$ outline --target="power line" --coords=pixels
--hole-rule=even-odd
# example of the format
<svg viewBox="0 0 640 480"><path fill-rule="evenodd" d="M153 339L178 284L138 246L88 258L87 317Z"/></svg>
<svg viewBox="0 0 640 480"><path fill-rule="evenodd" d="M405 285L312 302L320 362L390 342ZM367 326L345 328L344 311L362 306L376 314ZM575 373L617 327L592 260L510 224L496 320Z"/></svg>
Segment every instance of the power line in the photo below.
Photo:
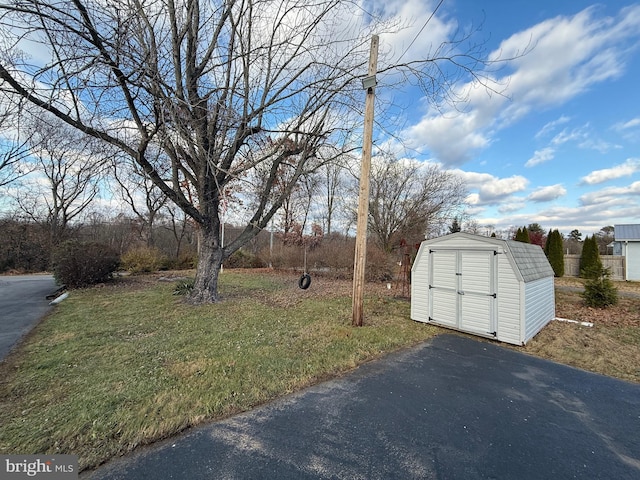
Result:
<svg viewBox="0 0 640 480"><path fill-rule="evenodd" d="M408 51L413 45L435 15L441 6L444 2L444 0L440 0L440 1L420 30L409 45L395 63L399 64L400 61Z"/></svg>

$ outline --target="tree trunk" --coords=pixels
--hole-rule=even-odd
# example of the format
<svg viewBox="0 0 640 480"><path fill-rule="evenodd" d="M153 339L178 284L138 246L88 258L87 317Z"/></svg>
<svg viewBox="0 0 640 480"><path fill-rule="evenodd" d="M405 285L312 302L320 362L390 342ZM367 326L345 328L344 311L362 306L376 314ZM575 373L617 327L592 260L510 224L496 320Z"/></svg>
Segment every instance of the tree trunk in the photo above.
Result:
<svg viewBox="0 0 640 480"><path fill-rule="evenodd" d="M199 253L195 280L193 289L188 299L190 303L195 304L215 303L219 301L218 288L218 280L223 258L223 252L220 242L220 235L216 228L201 228L199 231Z"/></svg>

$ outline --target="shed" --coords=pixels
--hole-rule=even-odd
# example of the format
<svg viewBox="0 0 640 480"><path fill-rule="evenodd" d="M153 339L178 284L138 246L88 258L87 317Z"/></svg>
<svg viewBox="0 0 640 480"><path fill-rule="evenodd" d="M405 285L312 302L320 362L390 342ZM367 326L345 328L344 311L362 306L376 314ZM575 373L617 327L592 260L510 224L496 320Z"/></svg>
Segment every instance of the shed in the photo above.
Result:
<svg viewBox="0 0 640 480"><path fill-rule="evenodd" d="M411 318L416 321L431 323L473 334L517 345L523 345L541 330L547 323L555 318L554 273L542 249L536 245L463 233L454 233L443 237L422 241L412 268L411 287Z"/></svg>
<svg viewBox="0 0 640 480"><path fill-rule="evenodd" d="M625 266L624 279L631 281L640 281L640 224L623 224L619 225L614 225L614 255L621 255L625 257Z"/></svg>

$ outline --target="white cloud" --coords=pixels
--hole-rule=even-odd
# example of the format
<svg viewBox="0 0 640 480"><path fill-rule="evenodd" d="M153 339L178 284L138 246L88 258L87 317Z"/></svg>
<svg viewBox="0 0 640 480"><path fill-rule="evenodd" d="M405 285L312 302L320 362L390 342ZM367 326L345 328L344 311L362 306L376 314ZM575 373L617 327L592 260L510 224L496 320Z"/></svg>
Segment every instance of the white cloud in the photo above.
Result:
<svg viewBox="0 0 640 480"><path fill-rule="evenodd" d="M498 85L506 85L502 95L490 95L475 83L460 85L458 91L470 100L463 114L453 109L444 112L431 110L415 125L405 130L403 136L411 147L423 152L428 150L435 158L448 166L459 166L470 160L480 150L491 144L493 135L499 130L512 124L533 111L560 105L576 97L598 83L616 78L625 70L625 55L628 42L633 42L640 34L640 4L620 10L616 17L602 17L597 8L590 7L572 16L560 16L544 21L508 38L489 57L493 59L517 57L506 64L511 73L501 78L488 77ZM555 146L570 141L582 141L585 148L606 148L601 144L586 144L584 129L560 132L552 141ZM539 130L538 135L546 135L569 119L563 116ZM518 57L523 51L529 49L525 55Z"/></svg>
<svg viewBox="0 0 640 480"><path fill-rule="evenodd" d="M578 144L578 147L583 149L594 150L604 154L614 149L618 149L623 148L619 145L617 145L598 138L589 137L583 141Z"/></svg>
<svg viewBox="0 0 640 480"><path fill-rule="evenodd" d="M636 141L640 140L640 117L637 117L625 122L620 122L613 125L612 129L620 133L622 137L630 141Z"/></svg>
<svg viewBox="0 0 640 480"><path fill-rule="evenodd" d="M615 130L622 131L635 128L640 127L640 118L635 118L626 122L622 122L616 123L613 127Z"/></svg>
<svg viewBox="0 0 640 480"><path fill-rule="evenodd" d="M585 132L586 126L581 128L577 128L570 131L564 128L563 131L553 137L551 141L552 144L557 146L568 142L575 141L580 141L586 138L587 134Z"/></svg>
<svg viewBox="0 0 640 480"><path fill-rule="evenodd" d="M640 205L635 197L640 196L640 180L627 186L621 187L609 187L595 192L591 192L580 197L580 201L581 205L586 206L602 207L606 205L614 204L619 205L626 205L635 204L640 211Z"/></svg>
<svg viewBox="0 0 640 480"><path fill-rule="evenodd" d="M389 34L381 32L381 44L384 48L389 50L389 58L393 65L399 60L406 61L407 59L418 58L425 54L425 49L430 50L432 46L436 47L447 41L456 29L456 23L450 19L446 19L441 15L431 16L436 6L436 2L429 0L377 0L372 3L372 11L379 12L382 18L396 19L403 22L402 28ZM422 28L429 18L428 28Z"/></svg>
<svg viewBox="0 0 640 480"><path fill-rule="evenodd" d="M619 146L598 138L597 133L591 132L588 124L581 127L571 129L566 128L552 137L550 144L554 147L549 147L536 151L531 159L526 163L526 167L534 166L547 161L554 157L555 148L570 142L577 144L579 148L597 151L604 154L613 149L622 148Z"/></svg>
<svg viewBox="0 0 640 480"><path fill-rule="evenodd" d="M637 219L640 215L640 204L636 202L619 203L603 205L582 205L578 207L571 207L555 206L541 210L522 213L514 213L502 208L498 211L501 216L497 217L488 216L478 219L480 224L489 224L494 225L496 229L505 230L513 226L527 225L533 222L539 223L545 230L558 228L562 233L567 234L574 229L579 229L585 236L597 232L604 226L612 224L612 218L618 219L617 221L633 223L633 218Z"/></svg>
<svg viewBox="0 0 640 480"><path fill-rule="evenodd" d="M630 176L639 171L640 171L640 159L629 159L622 164L606 169L597 170L592 172L581 179L581 184L592 185L603 183L607 181L613 180L627 176Z"/></svg>
<svg viewBox="0 0 640 480"><path fill-rule="evenodd" d="M530 158L525 164L526 167L532 167L549 161L553 159L555 153L555 149L551 147L547 147L543 149L535 151L533 157Z"/></svg>
<svg viewBox="0 0 640 480"><path fill-rule="evenodd" d="M503 215L507 215L518 211L523 209L527 205L523 199L519 199L509 199L509 201L502 204L498 207L498 212Z"/></svg>
<svg viewBox="0 0 640 480"><path fill-rule="evenodd" d="M511 195L525 190L529 182L526 178L516 175L505 178L498 178L487 173L469 172L458 170L451 171L461 177L469 189L473 191L467 198L467 202L473 205L486 205L497 204Z"/></svg>
<svg viewBox="0 0 640 480"><path fill-rule="evenodd" d="M526 55L513 61L515 70L511 78L510 90L516 103L522 103L527 110L543 105L559 105L587 90L594 84L619 76L624 68L624 42L638 35L638 26L640 22L640 5L632 8L622 10L617 18L605 17L598 17L596 8L590 7L573 16L560 16L542 22L527 30L514 35L502 43L501 50L504 56L514 55L531 41L535 47Z"/></svg>
<svg viewBox="0 0 640 480"><path fill-rule="evenodd" d="M561 184L557 184L549 186L540 187L534 190L527 198L527 200L535 202L546 202L551 201L566 195L567 191Z"/></svg>
<svg viewBox="0 0 640 480"><path fill-rule="evenodd" d="M535 138L539 138L544 137L551 133L555 130L557 126L570 122L570 117L563 115L561 117L553 121L546 124L536 133Z"/></svg>
<svg viewBox="0 0 640 480"><path fill-rule="evenodd" d="M489 140L482 132L483 126L478 124L476 116L469 114L459 114L455 116L432 116L423 118L420 122L406 131L404 135L409 146L421 152L425 145L433 156L447 166L458 166L470 160L475 152L489 145Z"/></svg>

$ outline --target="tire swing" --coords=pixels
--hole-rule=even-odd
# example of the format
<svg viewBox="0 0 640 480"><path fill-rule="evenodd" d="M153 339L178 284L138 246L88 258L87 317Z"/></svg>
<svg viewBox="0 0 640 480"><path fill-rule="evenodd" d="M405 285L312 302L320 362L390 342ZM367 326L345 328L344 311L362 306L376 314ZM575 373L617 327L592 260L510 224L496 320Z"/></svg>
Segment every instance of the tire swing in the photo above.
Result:
<svg viewBox="0 0 640 480"><path fill-rule="evenodd" d="M307 252L306 247L305 245L304 258L304 272L301 276L298 281L298 286L299 288L304 290L308 289L311 283L311 277L307 272Z"/></svg>
<svg viewBox="0 0 640 480"><path fill-rule="evenodd" d="M298 286L299 288L304 290L308 289L311 283L311 277L308 273L303 273L300 278L298 282Z"/></svg>

